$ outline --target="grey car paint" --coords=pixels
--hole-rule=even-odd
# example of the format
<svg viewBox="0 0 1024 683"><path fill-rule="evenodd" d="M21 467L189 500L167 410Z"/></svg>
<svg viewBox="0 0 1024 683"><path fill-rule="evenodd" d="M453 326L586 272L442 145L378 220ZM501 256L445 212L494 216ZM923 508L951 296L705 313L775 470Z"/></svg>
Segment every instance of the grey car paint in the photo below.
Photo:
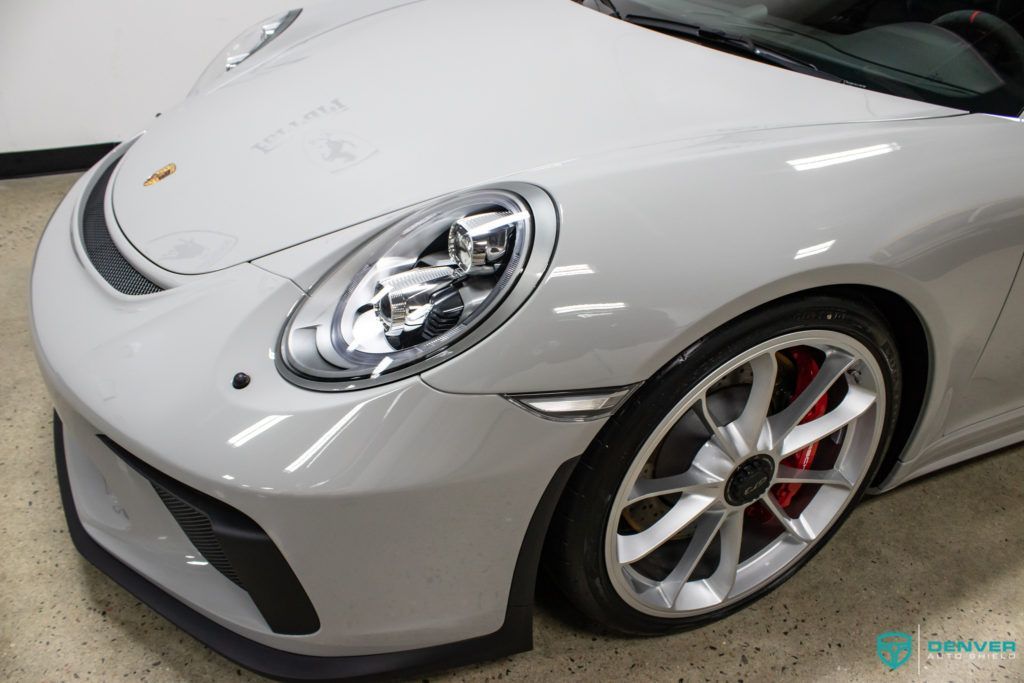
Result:
<svg viewBox="0 0 1024 683"><path fill-rule="evenodd" d="M1022 285L1014 285L1024 250L1024 199L1018 179L1024 132L1018 120L958 112L785 72L626 25L568 2L429 0L406 3L353 2L307 12L278 42L224 82L163 116L128 150L106 199L115 239L129 261L170 289L147 297L126 297L110 289L91 268L77 236L82 199L97 174L86 174L57 211L40 245L32 280L33 326L44 376L66 425L76 498L88 530L105 547L184 602L238 633L281 649L310 654L360 654L403 650L480 636L501 625L517 552L537 500L559 465L583 451L603 424L546 421L500 395L636 384L722 324L766 302L818 287L845 285L879 288L902 297L926 331L930 375L914 436L882 488L1020 438L1024 429L1024 394L1014 384L1021 361ZM359 392L332 394L306 391L284 380L274 366L275 343L289 312L307 289L359 242L434 196L513 179L537 185L555 197L560 213L559 241L552 264L531 298L491 336L422 376ZM260 522L288 558L322 615L323 629L307 637L272 634L213 567L187 563L192 547L175 534L153 491L88 442L99 430L180 481L229 503ZM253 147L340 96L354 118L342 131L370 144L336 175L310 154L304 132L270 155ZM512 95L498 112L467 95L466 115L449 120L424 105L498 74ZM427 19L449 38L457 22L469 22L479 60L461 60L444 40L423 44L421 27ZM540 33L528 51L491 50L535 28ZM174 160L179 172L154 187L142 186L151 173ZM230 389L230 376L243 369L255 378L245 393ZM450 69L451 80L410 77L440 65ZM379 108L380 82L402 85ZM399 53L381 48L384 33L401 38ZM285 203L277 190L286 181L297 193ZM424 141L416 123L445 134ZM551 77L520 84L522 70ZM394 563L396 546L415 550Z"/></svg>
<svg viewBox="0 0 1024 683"><path fill-rule="evenodd" d="M717 136L676 146L639 149L586 164L610 191L597 196L585 180L560 182L562 167L531 175L568 206L555 269L585 263L594 274L550 278L511 323L533 331L525 342L506 348L496 336L425 377L435 387L453 391L481 391L488 387L507 392L562 388L583 376L595 386L624 384L650 377L658 367L721 324L773 299L818 287L844 285L877 287L903 296L924 323L930 346L930 388L917 433L890 485L946 455L935 442L965 429L983 443L988 428L1005 430L1024 396L1012 383L998 396L980 388L988 381L974 372L994 326L997 332L979 370L1008 352L1020 363L1021 349L1010 341L1020 333L1021 314L1012 298L996 327L1024 250L1023 201L1016 175L1024 139L1019 121L974 114L923 121L858 124ZM799 171L791 161L887 144L891 152L863 160ZM484 368L499 344L506 367L500 379L486 376Z"/></svg>

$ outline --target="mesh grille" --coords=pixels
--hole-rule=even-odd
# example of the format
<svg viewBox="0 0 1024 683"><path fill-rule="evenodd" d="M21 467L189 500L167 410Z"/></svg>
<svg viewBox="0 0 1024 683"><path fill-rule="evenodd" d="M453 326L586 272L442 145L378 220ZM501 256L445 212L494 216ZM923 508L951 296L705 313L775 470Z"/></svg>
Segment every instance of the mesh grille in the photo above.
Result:
<svg viewBox="0 0 1024 683"><path fill-rule="evenodd" d="M221 573L240 587L245 588L225 554L221 545L213 531L209 518L203 513L158 484L151 481L152 486L193 545L208 562Z"/></svg>
<svg viewBox="0 0 1024 683"><path fill-rule="evenodd" d="M110 235L104 209L104 198L109 181L116 164L112 164L101 176L86 201L83 217L82 236L86 252L92 264L103 278L116 290L127 295L144 295L163 291L161 287L152 282L132 267L117 248Z"/></svg>

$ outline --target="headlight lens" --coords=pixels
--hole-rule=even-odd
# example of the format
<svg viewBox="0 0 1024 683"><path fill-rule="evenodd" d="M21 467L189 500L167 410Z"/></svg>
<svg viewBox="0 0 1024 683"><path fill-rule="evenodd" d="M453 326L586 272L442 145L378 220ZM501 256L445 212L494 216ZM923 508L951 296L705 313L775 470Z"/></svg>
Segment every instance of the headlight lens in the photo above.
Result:
<svg viewBox="0 0 1024 683"><path fill-rule="evenodd" d="M349 257L318 283L296 308L282 335L277 363L285 376L300 385L323 390L341 391L387 382L419 372L460 352L501 324L527 297L549 265L558 229L554 206L546 193L531 185L513 185L514 189L491 189L474 191L441 201L416 212L387 229Z"/></svg>
<svg viewBox="0 0 1024 683"><path fill-rule="evenodd" d="M248 29L233 40L220 52L203 73L192 90L193 94L204 91L223 75L236 68L252 55L278 36L292 24L303 10L295 9L270 17Z"/></svg>

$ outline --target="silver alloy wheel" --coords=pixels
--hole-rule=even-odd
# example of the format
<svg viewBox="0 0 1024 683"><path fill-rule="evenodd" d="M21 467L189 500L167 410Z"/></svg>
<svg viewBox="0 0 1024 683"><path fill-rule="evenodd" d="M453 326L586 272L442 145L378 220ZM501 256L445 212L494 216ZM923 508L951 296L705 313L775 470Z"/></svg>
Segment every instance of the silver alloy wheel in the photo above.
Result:
<svg viewBox="0 0 1024 683"><path fill-rule="evenodd" d="M874 355L853 337L833 331L816 330L780 336L751 349L712 372L681 400L644 442L616 495L606 530L605 557L610 580L621 598L640 612L663 617L688 617L720 609L764 587L789 568L824 536L857 494L870 467L882 432L885 412L884 378ZM794 349L807 349L819 359L820 366L808 385L780 409L781 360L787 363ZM794 468L792 459L809 447L825 456L809 469ZM785 509L776 496L782 485L797 485L799 504ZM824 396L828 402L826 413L814 419L803 419ZM677 463L669 472L658 471L663 460Z"/></svg>

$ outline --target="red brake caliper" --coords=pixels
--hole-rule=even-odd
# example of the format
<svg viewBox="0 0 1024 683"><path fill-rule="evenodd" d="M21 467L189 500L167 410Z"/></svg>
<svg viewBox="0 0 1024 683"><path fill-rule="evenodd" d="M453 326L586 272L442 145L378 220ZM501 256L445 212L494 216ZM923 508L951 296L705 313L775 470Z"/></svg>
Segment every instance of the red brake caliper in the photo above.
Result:
<svg viewBox="0 0 1024 683"><path fill-rule="evenodd" d="M795 388L794 397L798 397L810 384L818 372L820 366L809 350L801 348L794 348L789 352L796 368ZM784 460L784 464L799 469L810 469L817 452L819 443L815 442ZM787 483L778 485L774 492L779 504L784 508L789 506L802 484ZM828 396L822 396L799 422L802 424L820 418L827 411Z"/></svg>

